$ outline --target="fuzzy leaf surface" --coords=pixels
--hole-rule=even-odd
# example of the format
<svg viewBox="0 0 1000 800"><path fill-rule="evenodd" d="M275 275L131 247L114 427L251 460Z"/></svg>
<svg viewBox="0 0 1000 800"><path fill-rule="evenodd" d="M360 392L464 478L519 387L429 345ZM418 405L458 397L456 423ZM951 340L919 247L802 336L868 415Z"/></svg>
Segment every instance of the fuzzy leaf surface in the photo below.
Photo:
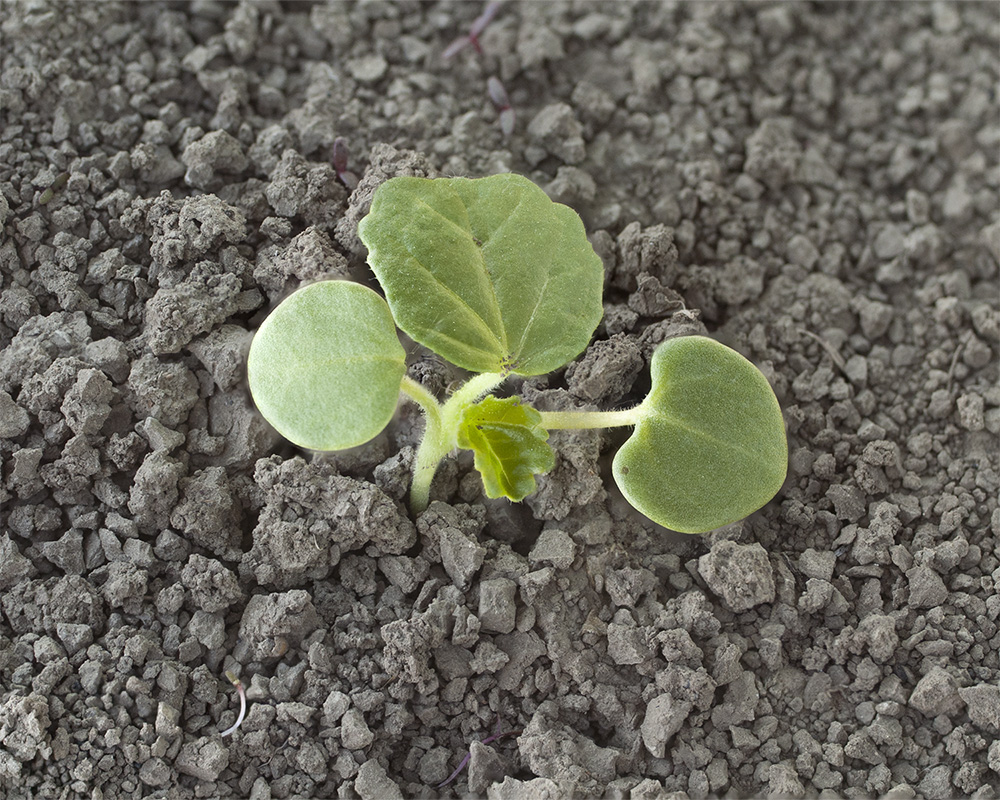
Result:
<svg viewBox="0 0 1000 800"><path fill-rule="evenodd" d="M569 207L554 202L529 179L513 174L501 174L477 179L396 177L382 184L376 191L369 214L359 223L359 236L369 250L368 261L381 284L397 324L412 338L461 368L480 373L511 371L523 375L545 374L568 363L586 347L602 315L603 264L587 240L581 218Z"/></svg>
<svg viewBox="0 0 1000 800"><path fill-rule="evenodd" d="M473 450L476 467L482 477L487 496L491 498L506 497L517 502L536 491L535 475L547 472L555 466L554 452L547 443L548 433L541 425L541 416L535 409L521 404L518 397L500 399L489 396L465 410L458 432L458 445Z"/></svg>
<svg viewBox="0 0 1000 800"><path fill-rule="evenodd" d="M255 335L250 348L247 367L250 390L258 409L283 437L302 447L318 450L339 450L361 444L373 438L384 428L394 414L405 369L405 353L386 302L378 294L362 285L345 281L325 281L302 287L279 304L267 317Z"/></svg>
<svg viewBox="0 0 1000 800"><path fill-rule="evenodd" d="M784 423L778 402L766 379L754 365L733 350L707 337L693 336L668 339L655 350L651 364L652 386L633 434L618 451L613 462L613 476L628 501L650 519L670 529L687 533L703 533L743 518L765 505L783 485L787 466L787 447Z"/></svg>

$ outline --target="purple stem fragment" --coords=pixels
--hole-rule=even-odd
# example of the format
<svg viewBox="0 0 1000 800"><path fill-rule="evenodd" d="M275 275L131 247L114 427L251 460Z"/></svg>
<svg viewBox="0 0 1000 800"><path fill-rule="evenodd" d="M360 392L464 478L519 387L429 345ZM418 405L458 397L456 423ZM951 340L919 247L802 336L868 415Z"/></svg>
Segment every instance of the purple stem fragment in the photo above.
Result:
<svg viewBox="0 0 1000 800"><path fill-rule="evenodd" d="M482 13L473 21L467 34L456 39L443 51L442 58L448 60L466 47L472 45L477 52L481 54L482 50L479 40L480 35L497 14L502 4L499 0L487 3Z"/></svg>
<svg viewBox="0 0 1000 800"><path fill-rule="evenodd" d="M502 132L508 138L513 134L515 121L514 113L506 90L499 78L491 75L487 81L487 89L491 100L499 111L499 120Z"/></svg>
<svg viewBox="0 0 1000 800"><path fill-rule="evenodd" d="M236 720L233 725L221 733L221 737L227 737L236 731L240 726L245 716L246 710L246 697L244 688L240 679L232 671L226 670L225 675L236 688L238 692L240 700L240 710Z"/></svg>
<svg viewBox="0 0 1000 800"><path fill-rule="evenodd" d="M438 784L437 788L442 788L455 780L468 764L471 759L471 749L464 757L458 766L450 776L444 781ZM500 733L500 719L498 715L494 734L482 740L481 744L488 744L508 736L514 735L518 735L524 731L518 730Z"/></svg>
<svg viewBox="0 0 1000 800"><path fill-rule="evenodd" d="M337 137L333 144L331 161L339 179L349 190L353 191L356 187L358 183L358 179L355 174L347 169L349 154L346 141L343 137Z"/></svg>

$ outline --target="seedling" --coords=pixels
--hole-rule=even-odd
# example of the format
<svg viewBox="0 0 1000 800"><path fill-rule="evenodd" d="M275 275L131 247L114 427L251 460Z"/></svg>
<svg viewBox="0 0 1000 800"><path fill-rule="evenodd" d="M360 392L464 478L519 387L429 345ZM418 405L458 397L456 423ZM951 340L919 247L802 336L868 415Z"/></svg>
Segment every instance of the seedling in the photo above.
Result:
<svg viewBox="0 0 1000 800"><path fill-rule="evenodd" d="M357 175L348 169L348 162L349 154L346 141L343 137L338 137L333 141L331 161L338 178L341 182L348 190L352 191L357 187L358 181Z"/></svg>
<svg viewBox="0 0 1000 800"><path fill-rule="evenodd" d="M764 376L740 354L707 337L693 336L667 340L653 352L649 395L634 408L599 412L535 410L515 397L492 396L509 375L540 376L562 367L584 351L602 315L603 264L588 242L580 217L522 176L505 174L478 179L397 177L380 185L357 232L369 251L368 260L385 293L385 299L367 287L346 281L325 281L306 286L285 299L264 321L249 348L248 375L251 392L261 412L281 434L302 448L339 451L371 440L390 422L401 393L422 407L427 422L416 454L410 500L414 513L426 509L433 477L440 461L457 448L471 449L487 495L519 501L536 490L536 475L552 470L556 458L547 441L551 430L634 426L634 431L614 457L612 475L628 501L654 522L684 533L706 532L749 515L773 497L786 477L787 449L781 409ZM405 352L397 336L396 325L412 339L474 375L442 401L406 374Z"/></svg>
<svg viewBox="0 0 1000 800"><path fill-rule="evenodd" d="M515 115L505 88L501 81L492 75L487 82L488 93L499 113L499 122L504 136L508 138L513 134L515 122Z"/></svg>
<svg viewBox="0 0 1000 800"><path fill-rule="evenodd" d="M471 45L478 53L482 54L482 48L478 38L500 10L501 2L497 1L487 3L482 13L473 21L467 34L456 39L442 52L442 59L448 60L462 50Z"/></svg>
<svg viewBox="0 0 1000 800"><path fill-rule="evenodd" d="M40 205L47 205L54 197L57 192L62 190L67 184L70 177L69 172L63 172L58 175L50 186L41 193L38 201Z"/></svg>
<svg viewBox="0 0 1000 800"><path fill-rule="evenodd" d="M484 31L500 10L501 2L496 1L487 3L483 11L471 24L468 34L457 38L442 53L442 59L446 61L467 47L471 45L479 55L484 55L479 39L480 34ZM504 137L508 138L513 134L515 123L515 115L505 88L499 78L492 76L487 80L487 92L498 111L499 123Z"/></svg>
<svg viewBox="0 0 1000 800"><path fill-rule="evenodd" d="M230 670L226 670L225 674L231 683L236 687L240 701L240 709L234 724L220 734L224 738L234 733L241 725L246 713L246 697L244 688L242 683L238 676Z"/></svg>

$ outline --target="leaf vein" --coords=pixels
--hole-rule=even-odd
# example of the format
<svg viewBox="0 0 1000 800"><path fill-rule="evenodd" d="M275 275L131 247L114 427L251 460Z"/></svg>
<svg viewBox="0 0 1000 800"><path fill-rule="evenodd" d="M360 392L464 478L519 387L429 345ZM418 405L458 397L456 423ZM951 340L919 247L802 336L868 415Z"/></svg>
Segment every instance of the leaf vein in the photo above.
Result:
<svg viewBox="0 0 1000 800"><path fill-rule="evenodd" d="M678 428L691 435L708 441L720 448L741 453L750 461L762 461L760 454L756 451L735 443L731 440L721 438L713 434L681 422L678 418L663 414L659 414L655 417L669 425Z"/></svg>

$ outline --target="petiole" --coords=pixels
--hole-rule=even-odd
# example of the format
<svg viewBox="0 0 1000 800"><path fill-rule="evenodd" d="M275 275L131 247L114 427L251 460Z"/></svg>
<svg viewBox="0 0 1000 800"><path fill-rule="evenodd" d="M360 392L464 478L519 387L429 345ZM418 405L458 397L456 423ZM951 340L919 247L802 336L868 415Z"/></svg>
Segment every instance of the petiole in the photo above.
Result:
<svg viewBox="0 0 1000 800"><path fill-rule="evenodd" d="M548 430L567 429L588 429L618 427L635 425L641 417L641 405L630 409L611 411L540 411L543 426Z"/></svg>
<svg viewBox="0 0 1000 800"><path fill-rule="evenodd" d="M414 465L410 501L412 509L418 513L427 507L433 477L441 460L457 447L457 433L463 410L482 396L500 384L506 377L503 373L483 373L472 377L457 389L455 393L442 404L425 387L406 375L401 384L401 391L420 406L426 415L425 432L418 448Z"/></svg>

